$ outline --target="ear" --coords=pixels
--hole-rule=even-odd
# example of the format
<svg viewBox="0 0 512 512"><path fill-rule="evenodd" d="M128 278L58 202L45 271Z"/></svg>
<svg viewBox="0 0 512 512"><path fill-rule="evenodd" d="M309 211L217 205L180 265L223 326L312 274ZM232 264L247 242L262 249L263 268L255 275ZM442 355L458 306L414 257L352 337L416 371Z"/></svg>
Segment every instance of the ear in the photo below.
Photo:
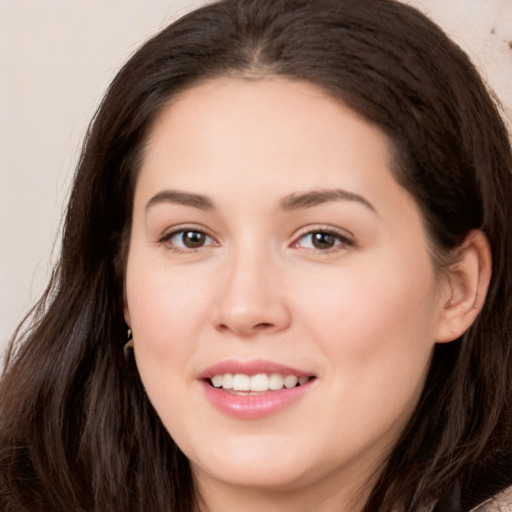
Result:
<svg viewBox="0 0 512 512"><path fill-rule="evenodd" d="M484 305L491 276L492 268L492 259L490 245L485 234L479 230L472 230L457 251L457 260L443 271L444 287L446 291L443 295L442 309L436 334L436 341L440 343L452 341L461 336L472 324Z"/></svg>

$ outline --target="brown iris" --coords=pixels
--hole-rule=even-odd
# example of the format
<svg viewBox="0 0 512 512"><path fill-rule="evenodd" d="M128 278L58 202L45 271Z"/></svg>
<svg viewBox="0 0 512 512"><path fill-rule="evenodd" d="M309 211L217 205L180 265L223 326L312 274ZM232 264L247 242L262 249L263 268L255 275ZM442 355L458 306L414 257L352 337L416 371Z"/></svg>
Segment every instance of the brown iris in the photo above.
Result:
<svg viewBox="0 0 512 512"><path fill-rule="evenodd" d="M199 231L184 231L182 235L182 241L184 246L191 249L201 247L205 244L206 239L206 235Z"/></svg>
<svg viewBox="0 0 512 512"><path fill-rule="evenodd" d="M336 238L333 234L325 232L318 232L316 233L312 233L312 244L315 248L320 249L328 249L333 247L336 243Z"/></svg>

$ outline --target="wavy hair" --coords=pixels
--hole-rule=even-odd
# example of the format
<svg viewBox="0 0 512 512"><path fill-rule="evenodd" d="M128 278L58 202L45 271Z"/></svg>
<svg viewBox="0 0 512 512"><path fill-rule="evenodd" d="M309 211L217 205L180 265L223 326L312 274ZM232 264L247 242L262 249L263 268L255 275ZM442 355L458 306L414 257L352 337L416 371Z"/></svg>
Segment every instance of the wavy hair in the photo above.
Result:
<svg viewBox="0 0 512 512"><path fill-rule="evenodd" d="M124 359L126 328L123 316L122 286L136 178L147 138L159 113L175 95L199 82L224 75L254 79L274 75L311 82L382 129L391 142L396 180L413 195L421 210L435 261L441 266L472 229L481 229L488 237L493 253L493 274L486 303L475 323L459 340L436 347L425 388L413 415L387 460L363 511L420 510L435 503L436 512L463 512L512 483L512 155L507 131L493 100L467 56L436 25L413 8L391 0L226 0L203 7L183 17L144 44L129 60L114 79L89 128L75 176L65 220L60 258L45 294L12 339L0 388L0 509L6 512L122 511L127 512L190 512L197 504L188 461L165 430L144 392L133 358Z"/></svg>

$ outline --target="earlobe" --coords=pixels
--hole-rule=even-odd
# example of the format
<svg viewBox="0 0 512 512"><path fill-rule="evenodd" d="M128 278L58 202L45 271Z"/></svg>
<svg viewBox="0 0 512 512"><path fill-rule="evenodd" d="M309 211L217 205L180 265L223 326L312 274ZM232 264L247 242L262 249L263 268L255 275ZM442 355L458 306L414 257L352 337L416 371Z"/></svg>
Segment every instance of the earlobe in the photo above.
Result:
<svg viewBox="0 0 512 512"><path fill-rule="evenodd" d="M437 331L436 341L440 343L452 341L461 336L473 323L484 305L492 273L492 257L489 243L485 234L479 230L472 230L457 251L457 260L444 271L447 288L447 299L443 305Z"/></svg>

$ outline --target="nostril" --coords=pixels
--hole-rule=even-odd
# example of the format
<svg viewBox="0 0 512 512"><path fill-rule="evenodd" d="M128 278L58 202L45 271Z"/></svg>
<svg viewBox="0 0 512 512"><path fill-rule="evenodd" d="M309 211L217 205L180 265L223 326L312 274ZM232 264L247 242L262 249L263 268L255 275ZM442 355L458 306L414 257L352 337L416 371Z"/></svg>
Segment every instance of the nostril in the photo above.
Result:
<svg viewBox="0 0 512 512"><path fill-rule="evenodd" d="M254 326L254 329L261 330L267 329L273 326L271 325L273 324L264 322L265 323L259 323Z"/></svg>
<svg viewBox="0 0 512 512"><path fill-rule="evenodd" d="M274 327L274 324L269 322L262 322L249 326L238 326L234 325L230 326L229 324L221 323L216 326L218 331L223 332L232 331L240 335L249 335L254 334L258 332L270 330Z"/></svg>

